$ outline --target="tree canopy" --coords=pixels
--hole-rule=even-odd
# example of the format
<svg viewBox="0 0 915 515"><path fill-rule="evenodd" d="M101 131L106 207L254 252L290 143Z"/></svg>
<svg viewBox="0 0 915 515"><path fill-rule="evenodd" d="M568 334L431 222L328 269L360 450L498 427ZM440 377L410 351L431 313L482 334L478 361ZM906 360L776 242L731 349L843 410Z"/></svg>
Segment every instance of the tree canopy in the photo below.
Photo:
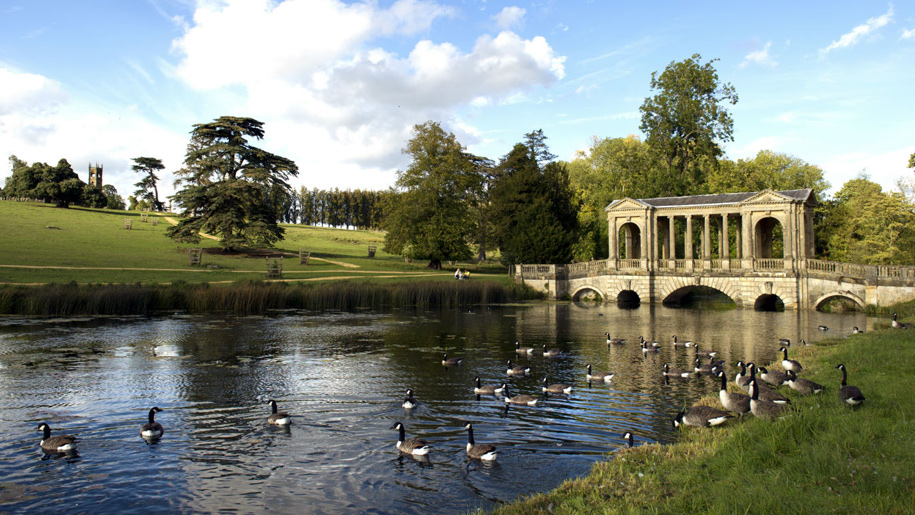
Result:
<svg viewBox="0 0 915 515"><path fill-rule="evenodd" d="M298 174L298 169L293 161L251 145L248 138L260 140L264 137L263 123L252 118L223 116L210 123L194 125L184 162L185 167L177 172L176 186L183 187L171 198L181 207L183 220L166 231L168 236L179 241L198 243L201 232L219 235L224 249L229 250L243 246L269 246L282 239L284 231L278 224L281 214L278 210L277 197L290 197L293 193L287 181Z"/></svg>
<svg viewBox="0 0 915 515"><path fill-rule="evenodd" d="M73 203L79 203L83 198L85 183L81 181L66 159L60 159L57 165L53 167L45 163L36 162L30 165L14 156L9 158L13 174L6 181L5 194L9 196L34 198L54 203L59 207L68 207Z"/></svg>
<svg viewBox="0 0 915 515"><path fill-rule="evenodd" d="M135 183L137 189L134 194L138 199L146 200L157 211L163 211L163 203L159 200L157 184L159 178L156 173L166 169L160 159L149 157L139 157L133 159L134 163L132 170L136 173L141 174L141 178L139 182Z"/></svg>
<svg viewBox="0 0 915 515"><path fill-rule="evenodd" d="M470 156L452 133L446 133L437 122L430 121L413 127L413 136L402 152L412 158L407 170L398 171L397 190L389 198L384 226L387 230L384 248L386 252L403 255L408 258L429 260L430 268L440 268L443 260L467 259L472 255L469 243L473 222L470 209L470 200L481 187L482 179Z"/></svg>
<svg viewBox="0 0 915 515"><path fill-rule="evenodd" d="M505 264L529 263L567 263L571 261L573 246L577 238L577 207L569 181L568 167L562 163L550 162L540 167L541 156L550 155L543 142L542 132L537 131L526 135L526 143L518 143L499 163L492 188L491 200L492 218L495 236ZM538 145L529 145L534 138L540 141Z"/></svg>
<svg viewBox="0 0 915 515"><path fill-rule="evenodd" d="M915 256L915 211L902 192L884 192L881 186L873 182L864 174L849 181L838 191L827 215L834 225L828 237L828 257L833 260L867 264L911 264Z"/></svg>
<svg viewBox="0 0 915 515"><path fill-rule="evenodd" d="M647 143L661 157L667 172L657 179L670 196L699 193L693 187L703 182L703 160L715 162L723 153L718 142L733 141L733 119L724 104L737 104L738 95L730 83L720 83L717 72L713 65L717 58L703 64L699 54L695 54L690 58L669 64L661 74L653 71L650 85L657 93L645 100L640 108L642 114L640 128L647 136Z"/></svg>

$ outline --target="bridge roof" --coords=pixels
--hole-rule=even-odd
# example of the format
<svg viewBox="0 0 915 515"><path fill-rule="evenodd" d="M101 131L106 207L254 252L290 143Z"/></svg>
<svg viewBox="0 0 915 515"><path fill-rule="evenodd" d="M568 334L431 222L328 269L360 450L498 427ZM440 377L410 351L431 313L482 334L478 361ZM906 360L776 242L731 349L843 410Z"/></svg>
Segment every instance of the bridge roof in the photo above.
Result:
<svg viewBox="0 0 915 515"><path fill-rule="evenodd" d="M653 207L678 207L740 204L757 196L764 192L744 192L742 193L730 193L699 195L675 197L666 197L646 199L637 199L636 202ZM798 189L792 190L775 191L777 195L785 197L789 200L806 201L813 198L813 189ZM613 201L607 208L608 210L626 199Z"/></svg>

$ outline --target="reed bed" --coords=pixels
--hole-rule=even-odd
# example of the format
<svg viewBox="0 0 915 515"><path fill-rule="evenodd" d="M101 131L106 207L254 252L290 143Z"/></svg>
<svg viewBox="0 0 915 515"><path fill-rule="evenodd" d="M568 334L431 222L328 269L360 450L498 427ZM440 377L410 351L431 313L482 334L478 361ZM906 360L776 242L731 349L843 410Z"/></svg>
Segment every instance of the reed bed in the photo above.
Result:
<svg viewBox="0 0 915 515"><path fill-rule="evenodd" d="M224 286L179 283L171 285L116 284L105 285L52 284L40 286L0 286L0 314L26 316L127 315L148 315L159 311L216 312L229 312L239 315L262 315L271 310L290 309L351 311L361 309L377 309L395 307L441 308L446 309L502 303L539 298L537 293L524 286L482 280L478 281L419 281L392 283L337 281L314 283L267 283L256 281L243 281Z"/></svg>

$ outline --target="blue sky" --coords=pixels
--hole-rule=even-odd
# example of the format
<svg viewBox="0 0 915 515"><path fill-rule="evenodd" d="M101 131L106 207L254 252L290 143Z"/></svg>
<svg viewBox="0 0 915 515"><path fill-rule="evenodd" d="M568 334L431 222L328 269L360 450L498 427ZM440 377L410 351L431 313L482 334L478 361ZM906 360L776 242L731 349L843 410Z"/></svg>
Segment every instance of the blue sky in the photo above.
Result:
<svg viewBox="0 0 915 515"><path fill-rule="evenodd" d="M697 52L706 61L714 59L721 80L735 86L740 101L732 107L736 139L725 146L729 159L750 158L763 149L791 154L821 167L834 190L863 171L887 189L914 173L905 166L915 147L915 4L862 1L812 2L632 2L544 0L538 2L390 0L347 2L335 0L114 0L83 2L68 0L0 0L0 155L53 163L65 157L85 181L89 163L104 163L106 181L126 197L134 191L131 157L159 157L167 167L160 185L165 194L173 193L171 172L181 167L191 127L223 115L250 116L265 123L266 137L260 146L296 161L300 169L295 187L384 189L408 163L402 152L414 124L438 120L474 153L498 160L530 131L542 128L554 153L567 160L598 138L639 135L639 107L648 95L651 73ZM1 166L0 181L11 173L8 166Z"/></svg>

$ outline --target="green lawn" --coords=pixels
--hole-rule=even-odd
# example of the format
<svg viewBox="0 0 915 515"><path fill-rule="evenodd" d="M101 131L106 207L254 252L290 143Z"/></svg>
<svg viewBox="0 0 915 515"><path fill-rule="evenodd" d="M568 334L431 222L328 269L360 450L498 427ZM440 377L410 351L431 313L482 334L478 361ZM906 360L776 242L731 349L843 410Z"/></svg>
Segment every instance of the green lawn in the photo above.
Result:
<svg viewBox="0 0 915 515"><path fill-rule="evenodd" d="M164 236L170 224L160 214L150 214L150 220L158 216L158 225L140 222L140 213L80 208L61 209L49 205L0 201L0 226L3 230L0 252L0 283L30 284L55 282L106 283L230 282L245 279L264 279L266 271L266 258L222 254L217 241L205 238L196 247L207 249L201 266L189 266L185 244L179 244ZM426 263L405 263L403 258L382 252L384 233L290 225L284 225L287 237L273 250L287 254L283 260L284 280L318 280L330 278L375 278L379 280L397 280L409 277L450 278L453 270L433 271L425 268ZM470 268L476 272L491 272L494 278L506 276L499 266L482 267L460 262L461 268ZM313 258L307 265L299 265L298 253L300 249L309 250ZM369 245L376 246L375 258L368 258ZM124 230L124 219L132 220L132 230Z"/></svg>

